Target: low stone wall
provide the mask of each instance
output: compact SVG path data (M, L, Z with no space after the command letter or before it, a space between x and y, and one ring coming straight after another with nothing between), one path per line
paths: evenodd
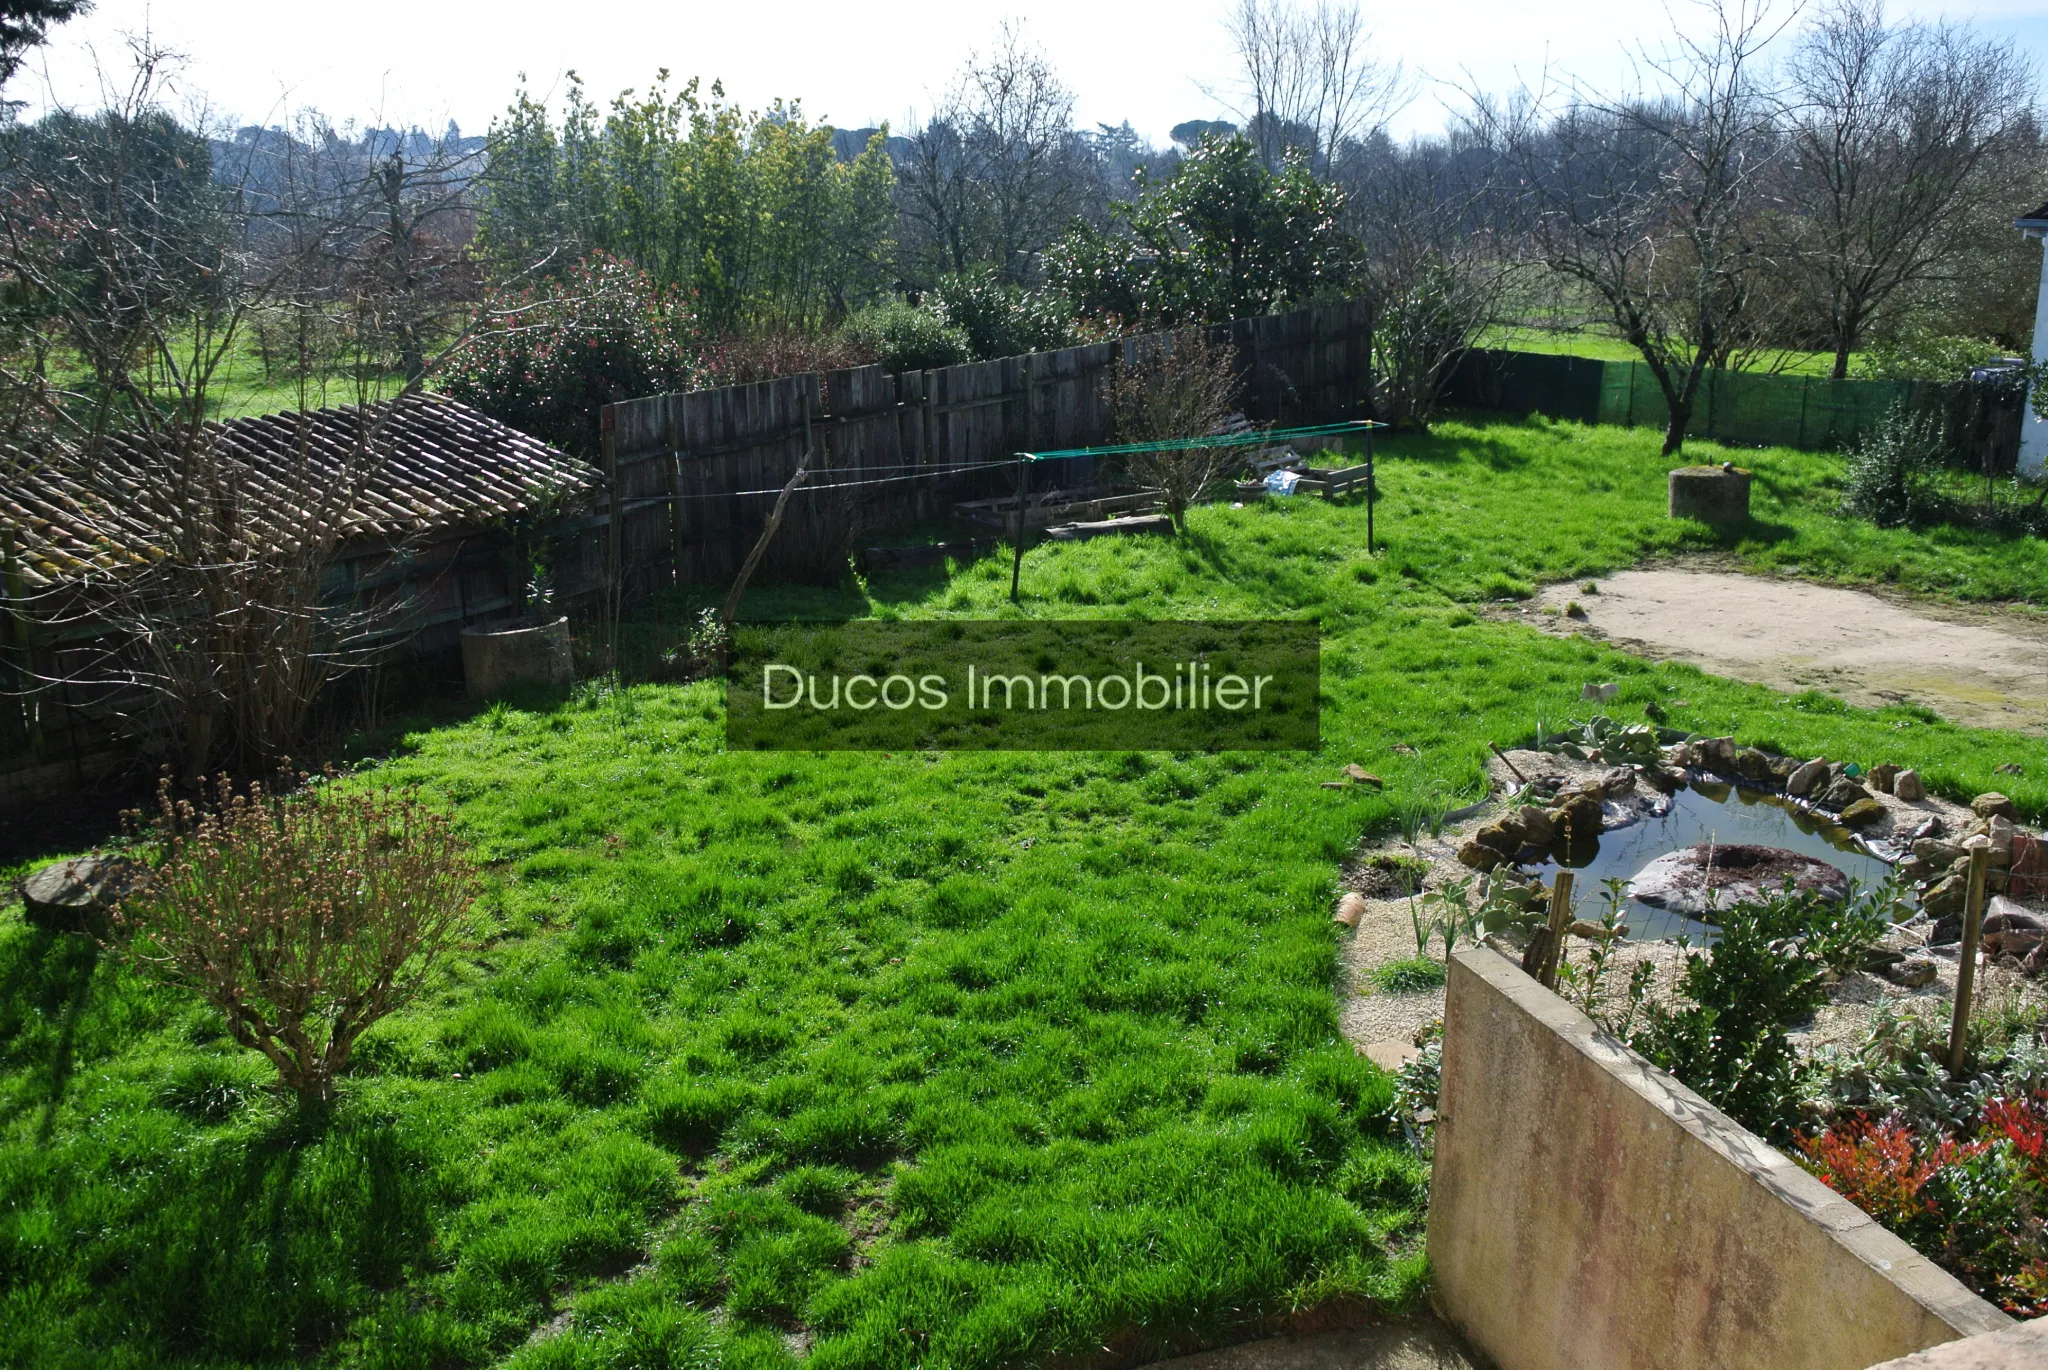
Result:
M1800 1370L1857 1370L1931 1346L2009 1326L2009 1319L1754 1135L1638 1056L1501 956L1483 947L1456 954L1450 972L1427 1242L1442 1314L1502 1370L1706 1370L1710 1367L1796 1367Z

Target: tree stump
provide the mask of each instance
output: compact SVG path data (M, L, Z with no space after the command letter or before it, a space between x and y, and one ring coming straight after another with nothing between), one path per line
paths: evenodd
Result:
M106 936L110 926L107 914L114 904L146 883L149 870L140 863L129 859L84 857L60 862L37 870L21 883L21 894L28 923L51 933L79 933L96 937Z
M1751 472L1728 463L1718 466L1696 466L1677 468L1668 473L1668 515L1674 519L1693 519L1713 525L1741 524L1749 519Z
M475 625L461 630L461 645L466 689L471 696L489 697L518 682L531 682L559 686L574 683L574 668L566 616L550 622L528 619Z

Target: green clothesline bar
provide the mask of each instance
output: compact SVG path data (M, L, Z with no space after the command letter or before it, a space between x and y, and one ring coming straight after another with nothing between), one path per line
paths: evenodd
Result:
M1361 434L1387 427L1383 422L1355 420L1284 429L1250 430L1241 433L1037 452L1019 452L1017 457L1029 461L1195 449L1239 447L1286 443L1299 438Z

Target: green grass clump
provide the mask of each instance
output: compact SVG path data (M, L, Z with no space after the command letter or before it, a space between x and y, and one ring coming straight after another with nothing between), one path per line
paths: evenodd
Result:
M1369 982L1377 989L1391 993L1425 992L1443 986L1447 979L1447 965L1424 955L1399 960L1374 968L1368 975Z
M1189 536L1044 545L1025 559L1022 609L1010 606L1006 557L822 591L767 586L748 599L751 614L898 617L1314 617L1325 638L1321 753L725 753L717 685L604 687L526 699L373 741L395 752L376 778L418 784L451 809L492 876L479 916L490 933L419 1002L369 1032L331 1121L317 1129L295 1118L207 1009L86 948L0 913L0 1361L12 1365L792 1365L797 1344L821 1367L1006 1367L1093 1356L1113 1336L1159 1353L1248 1334L1262 1319L1340 1296L1400 1309L1421 1292L1425 1166L1392 1129L1392 1080L1352 1052L1337 1029L1336 876L1361 839L1483 794L1486 753L1590 714L1645 718L1792 753L1910 764L1948 794L2003 788L2033 817L2048 809L2048 776L1995 774L2038 744L1947 724L1912 706L1857 711L1821 695L1790 697L1523 626L1515 605L1485 607L1496 574L1527 584L1595 576L1655 554L1703 550L1855 580L1882 554L1916 584L1976 596L2044 582L2038 548L1857 528L1830 513L1834 458L1751 452L1760 524L1726 537L1665 519L1655 435L1537 423L1444 426L1382 447L1381 556L1364 554L1364 507L1305 499L1196 509ZM1321 786L1352 761L1383 777L1386 788ZM1621 686L1598 707L1578 697L1593 679Z

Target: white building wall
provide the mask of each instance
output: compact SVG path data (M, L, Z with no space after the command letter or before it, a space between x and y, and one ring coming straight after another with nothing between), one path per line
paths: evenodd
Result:
M2034 412L2032 402L2035 397L2030 391L2028 408L2022 419L2018 471L2024 477L2040 478L2048 469L2048 422ZM2048 360L2048 250L2044 250L2042 262L2042 278L2034 328L2032 352L2038 375L2042 373L2042 364ZM2028 230L2027 236L2040 243L2040 230Z

